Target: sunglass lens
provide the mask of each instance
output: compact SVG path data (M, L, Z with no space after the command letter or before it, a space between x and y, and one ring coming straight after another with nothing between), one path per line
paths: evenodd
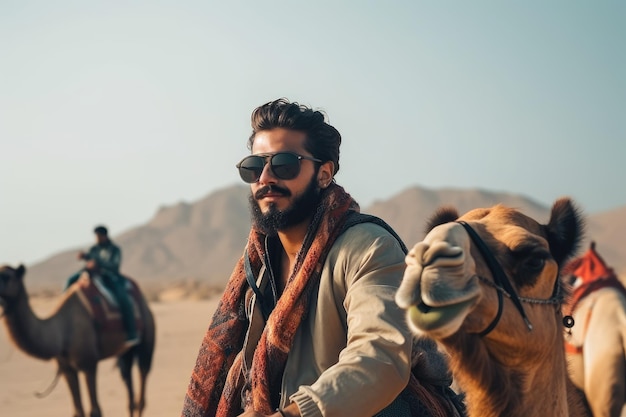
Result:
M297 155L290 153L278 153L273 155L271 159L271 167L272 171L277 178L288 180L297 177L300 171L300 161Z
M240 176L244 182L249 183L253 183L257 181L261 175L265 162L264 158L257 156L249 156L244 158L239 165L239 172Z

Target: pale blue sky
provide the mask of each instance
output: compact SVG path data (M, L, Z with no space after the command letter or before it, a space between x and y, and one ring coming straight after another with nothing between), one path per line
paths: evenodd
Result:
M365 206L377 199L388 198L410 186L474 188L523 194L548 205L561 195L572 195L586 212L593 213L626 205L624 158L626 154L626 5L618 1L530 1L524 2L436 1L267 1L159 1L109 2L3 0L0 4L0 263L32 263L63 249L93 242L92 226L107 223L113 235L148 221L160 206L196 200L217 189L240 182L234 164L245 155L250 113L256 106L281 96L324 110L343 136L341 168L336 180Z

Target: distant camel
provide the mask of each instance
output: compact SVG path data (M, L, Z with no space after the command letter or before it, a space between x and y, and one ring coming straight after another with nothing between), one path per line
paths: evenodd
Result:
M415 333L433 338L449 354L450 366L456 382L465 393L468 417L530 417L540 416L561 417L586 415L581 399L581 394L569 381L563 344L564 336L561 309L562 295L559 268L579 245L583 224L580 214L568 198L555 201L549 223L543 225L513 209L499 205L485 209L475 209L460 217L454 208L440 209L431 219L426 238L413 247L406 259L407 267L395 301L406 310L409 326Z
M137 290L140 321L140 343L124 351L125 334L120 327L109 330L99 328L85 302L85 297L79 287L79 282L69 289L53 314L45 319L38 318L32 310L24 284L25 267L21 265L17 268L6 266L0 267L0 300L4 306L4 318L11 338L18 347L26 353L36 358L45 360L54 359L58 362L58 373L63 375L69 387L72 397L74 409L73 417L85 417L80 395L78 372L84 373L91 404L90 417L100 417L101 413L96 390L96 374L98 361L113 356L118 356L118 364L129 395L129 413L131 417L140 416L145 408L145 382L151 366L155 340L155 328L153 316L143 296ZM140 387L138 403L134 404L134 394L132 384L132 364L136 358L140 373ZM105 301L100 298L100 306Z
M564 275L571 277L574 287L573 293L564 311L574 317L575 325L566 334L566 355L570 364L570 376L575 385L584 392L589 406L595 417L619 417L626 401L626 290L613 271L595 250L595 243L592 242L588 251L582 256L567 264L563 271Z

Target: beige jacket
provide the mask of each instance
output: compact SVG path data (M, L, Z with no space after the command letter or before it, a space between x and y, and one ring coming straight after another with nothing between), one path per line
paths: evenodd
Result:
M301 323L288 357L281 387L281 407L296 401L303 417L317 416L332 417L371 417L392 402L407 384L410 372L412 340L405 321L405 316L393 300L405 269L404 254L397 240L382 227L371 223L363 223L350 227L336 240L327 258L323 269L317 298L312 297L308 314ZM254 296L248 306L248 316L253 311L245 344L245 363L249 366L257 342L263 329L264 321ZM265 271L261 270L257 284L261 288L268 284Z

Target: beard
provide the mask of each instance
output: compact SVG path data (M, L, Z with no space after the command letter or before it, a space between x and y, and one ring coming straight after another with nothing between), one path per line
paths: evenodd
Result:
M249 198L252 220L254 225L260 232L268 236L274 236L280 231L284 230L301 223L313 214L316 210L320 197L320 190L314 175L304 192L293 200L291 205L282 211L277 208L275 203L270 203L267 213L263 213L259 205L258 200L265 194L270 191L283 194L288 197L292 194L287 189L270 185L261 189L254 195L250 193Z

